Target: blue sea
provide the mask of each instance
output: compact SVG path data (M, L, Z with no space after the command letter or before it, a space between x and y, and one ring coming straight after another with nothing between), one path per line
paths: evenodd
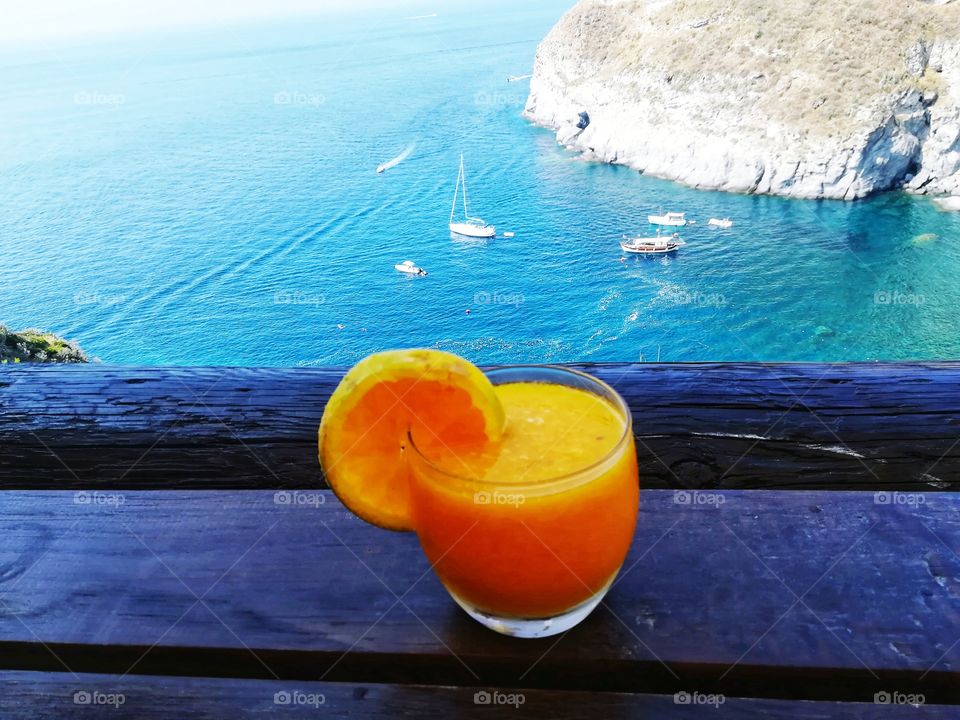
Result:
M370 352L400 346L439 347L488 363L590 360L761 360L826 361L960 357L960 214L940 213L930 200L893 193L857 203L803 201L698 191L640 175L626 168L584 162L521 117L529 81L505 82L507 76L530 73L537 44L572 1L496 2L394 3L382 8L72 40L45 41L26 49L0 50L0 247L3 261L0 322L16 328L37 326L67 335L108 364L275 365L349 364ZM700 223L683 231L688 244L673 257L620 259L619 236L647 231L646 215L661 210L683 210ZM472 211L516 237L477 241L452 239L446 227L461 153L466 163ZM425 278L400 275L393 265L409 258L429 271ZM374 169L413 145L409 158L380 176ZM707 218L729 216L736 224L730 231L708 229Z

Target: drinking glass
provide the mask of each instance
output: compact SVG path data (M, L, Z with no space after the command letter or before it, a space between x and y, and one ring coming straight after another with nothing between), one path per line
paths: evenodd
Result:
M535 383L535 392L547 403L553 387L567 386L591 393L608 404L622 423L622 432L612 449L599 455L591 452L580 427L574 426L543 442L554 443L543 459L563 448L564 471L529 481L530 462L498 469L495 475L454 471L431 460L410 437L411 499L416 530L422 547L434 571L453 599L472 617L497 632L518 637L542 637L564 632L584 619L599 604L613 582L629 550L635 528L639 499L638 470L629 409L613 388L585 373L554 366L502 367L485 373L495 386L511 383Z

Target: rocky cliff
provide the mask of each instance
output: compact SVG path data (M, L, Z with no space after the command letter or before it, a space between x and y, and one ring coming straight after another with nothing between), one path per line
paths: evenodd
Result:
M558 141L595 159L628 165L649 174L698 187L814 198L856 199L878 191L904 187L914 192L960 196L960 0L787 0L580 0L539 45L525 113L531 120L556 130Z

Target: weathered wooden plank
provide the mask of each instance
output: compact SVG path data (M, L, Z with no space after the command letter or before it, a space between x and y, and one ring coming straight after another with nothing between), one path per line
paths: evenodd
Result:
M869 702L877 692L923 693L929 702L960 702L960 496L949 493L874 498L874 493L782 491L678 495L671 491L644 491L636 540L622 576L602 608L564 637L532 641L500 637L468 619L449 599L429 570L413 535L383 532L354 518L325 490L277 503L272 492L129 492L77 504L71 492L9 492L0 495L0 668L60 671L272 678L356 682L380 682L666 693L677 691Z
M265 716L389 719L401 717L459 719L502 717L571 720L600 717L615 718L664 718L670 720L694 720L705 716L749 720L788 718L795 720L855 720L881 718L885 720L960 717L957 707L926 705L918 707L891 704L819 702L736 698L690 698L659 695L581 692L550 690L427 686L185 678L150 676L72 675L68 673L0 672L0 715L7 720L51 720L111 717L144 720L173 717L183 720L238 718L261 718Z
M724 487L949 489L960 486L960 363L868 364L726 364L616 364L581 366L614 385L633 407L643 487ZM6 367L0 369L0 488L303 488L324 486L316 459L316 429L326 401L343 371L334 369L148 368L90 366Z

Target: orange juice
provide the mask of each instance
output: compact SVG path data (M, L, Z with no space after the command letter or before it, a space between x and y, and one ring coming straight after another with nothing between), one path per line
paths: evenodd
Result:
M425 444L411 448L410 494L414 525L424 551L439 578L457 602L473 616L503 632L538 635L552 634L575 624L599 602L616 575L631 545L638 508L638 475L629 412L613 390L591 377L561 368L536 367L503 368L488 373L507 417L503 437L488 457L433 457ZM543 628L510 629L511 620L546 619ZM580 609L586 609L567 626L550 620ZM509 628L495 626L498 619Z

